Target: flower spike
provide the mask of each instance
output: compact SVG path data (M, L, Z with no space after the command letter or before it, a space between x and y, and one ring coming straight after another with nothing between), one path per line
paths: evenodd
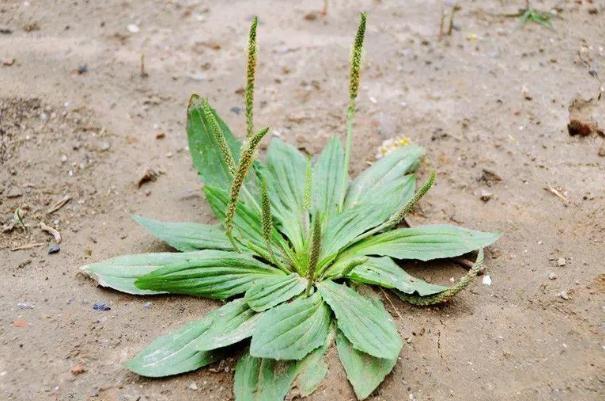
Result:
M351 154L353 127L353 121L355 116L356 106L356 97L357 99L360 83L360 77L361 61L366 25L367 13L360 13L360 21L354 42L353 47L350 65L349 94L349 101L346 114L346 134L345 155L344 166L342 198L340 202L340 208L342 208L346 191Z
M253 135L254 130L253 117L255 75L257 58L256 36L256 32L258 20L256 16L254 16L250 27L248 43L247 75L247 80L245 92L246 122L247 138L250 139Z
M232 176L235 174L235 164L233 156L230 148L224 136L216 118L207 100L203 100L202 106L202 110L207 121L210 126L210 129L214 138L218 145L229 171Z
M225 216L225 223L226 233L234 248L239 251L239 249L232 236L233 226L233 220L235 215L240 192L248 172L255 158L255 152L262 139L268 132L270 128L265 128L249 139L242 152L238 168L235 175L231 186L230 195L230 199Z

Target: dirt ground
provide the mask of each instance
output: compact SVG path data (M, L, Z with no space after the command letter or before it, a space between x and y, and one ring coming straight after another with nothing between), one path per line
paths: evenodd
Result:
M169 220L212 222L186 148L185 108L192 91L209 98L237 134L244 130L242 90L244 79L246 35L251 15L260 16L256 122L308 152L318 152L330 135L343 135L349 50L360 10L370 12L354 154L355 170L362 169L385 139L404 134L428 149L422 173L436 167L439 181L410 219L415 223L451 223L504 234L486 258L491 287L479 281L447 307L415 308L394 300L388 305L407 343L394 370L370 400L554 400L585 401L605 399L605 137L568 135L569 106L576 97L594 98L605 75L605 3L601 1L531 1L534 8L559 11L552 30L533 23L521 28L517 19L501 15L518 11L525 1L460 1L451 34L438 38L442 1L329 1L326 15L320 14L324 1L290 2L103 1L4 1L0 3L0 224L4 227L0 237L0 400L101 400L105 401L230 400L234 360L166 380L144 380L121 366L152 339L216 307L218 302L182 297L139 298L101 289L77 272L80 265L123 254L167 250L128 218L133 213ZM330 353L330 375L310 400L354 400L334 351ZM463 272L449 264L442 272L419 265L413 271L439 283ZM62 236L59 253L48 254L54 239L38 227L41 221L59 230ZM149 167L161 175L138 189L137 181ZM16 208L29 228L12 227ZM108 312L92 310L99 301L112 307Z

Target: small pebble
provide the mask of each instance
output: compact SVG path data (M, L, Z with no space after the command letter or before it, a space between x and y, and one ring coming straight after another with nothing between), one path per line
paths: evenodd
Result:
M111 310L111 307L104 303L96 303L93 305L93 309L99 311L107 311Z
M487 202L493 197L493 193L490 192L485 190L481 190L480 198L483 202Z
M132 33L136 33L140 31L140 28L135 24L131 24L127 25L127 30Z
M82 365L81 364L77 364L70 369L71 372L74 376L79 375L86 372L86 368Z
M548 276L549 279L551 280L555 280L559 277L553 272L551 272Z
M14 198L21 197L23 194L23 192L17 188L11 188L8 192L6 196L8 198Z
M561 257L559 258L558 258L556 262L557 264L557 266L562 267L566 265L566 259L562 257Z
M482 279L482 284L487 286L491 286L492 282L491 277L488 275L484 275Z
M567 291L561 291L558 296L564 300L570 300L571 298Z
M198 390L198 387L196 383L194 382L193 382L189 384L187 388L191 390L196 391Z
M147 309L151 308L152 304L152 302L145 302L143 305L144 308Z
M52 244L49 246L48 253L49 254L55 254L59 252L60 250L60 246L57 244Z
M18 303L17 305L19 309L34 309L34 306L28 303Z

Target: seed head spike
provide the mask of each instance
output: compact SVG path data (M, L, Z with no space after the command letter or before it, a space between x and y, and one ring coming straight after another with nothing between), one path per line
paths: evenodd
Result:
M254 95L255 76L257 57L256 36L256 32L258 20L256 16L254 16L250 27L248 43L247 75L247 80L245 92L246 121L247 137L249 139L253 136L254 130L253 117Z
M307 211L311 209L312 205L312 169L311 160L309 157L307 160L305 178L304 187L303 208Z
M436 176L435 171L432 171L430 176L427 181L423 184L410 200L406 203L404 207L401 209L386 222L384 226L390 227L395 226L401 222L405 217L412 209L417 202L427 193L434 183Z
M235 163L229 146L227 143L222 131L216 118L211 108L205 99L202 104L202 109L204 116L208 123L210 127L209 127L215 140L217 143L222 154L225 162L231 175L235 175Z
M275 257L271 245L271 237L273 229L271 209L270 199L269 197L266 180L264 177L259 175L260 184L261 190L261 212L262 228L264 240L272 261L275 263Z
M235 215L240 192L248 172L254 160L256 149L262 139L270 129L266 127L251 138L249 138L245 144L241 155L239 164L231 185L230 195L230 199L225 216L225 226L227 236L236 250L239 250L232 236L233 226L233 219Z
M342 197L340 201L340 208L342 208L346 191L350 161L352 144L353 123L356 107L356 99L358 94L360 83L360 74L363 45L366 27L367 13L361 13L358 29L354 41L350 64L349 93L349 102L346 114L346 138L345 151L344 170L342 186Z
M311 242L311 251L309 259L308 270L308 274L307 295L309 295L311 288L316 277L316 271L321 249L321 217L319 213L314 216L313 227Z
M366 25L367 13L361 13L360 17L360 21L354 42L351 59L349 90L349 98L352 103L349 107L355 107L354 102L358 94L360 79L360 71L361 61Z

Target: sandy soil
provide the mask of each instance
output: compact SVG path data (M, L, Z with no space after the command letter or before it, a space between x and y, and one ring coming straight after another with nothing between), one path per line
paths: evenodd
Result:
M411 219L414 223L447 222L505 234L487 256L491 287L478 282L447 307L417 308L394 301L399 330L408 341L394 370L370 400L605 400L605 342L603 324L605 301L605 142L597 133L584 137L568 135L568 107L575 97L592 98L599 92L599 75L605 79L605 4L601 1L558 1L561 19L553 19L554 31L532 24L520 28L516 19L495 14L515 12L524 1L461 1L451 36L437 38L442 2L330 1L327 16L318 14L324 2L216 2L200 5L193 1L4 1L0 5L0 223L7 229L0 234L0 400L230 400L233 361L167 380L143 380L120 366L155 337L218 306L216 302L182 297L137 298L101 289L77 273L80 265L120 254L166 250L129 219L131 212L168 220L212 221L186 150L184 127L186 102L193 91L209 98L236 132L243 132L242 97L248 19L255 13L261 17L257 121L308 152L317 152L330 134L343 135L348 53L359 10L369 10L369 26L354 159L357 171L370 161L382 140L404 134L428 149L424 173L434 166L439 172L438 183ZM353 394L332 352L329 377L311 400L353 400ZM446 281L462 271L451 266L441 272L420 265L414 269L434 281ZM40 220L58 229L63 236L60 253L47 254L53 239L39 228ZM162 173L157 180L137 188L138 179L148 167ZM10 227L16 209L20 208L28 231ZM103 313L92 309L95 302L106 302L112 309ZM548 9L557 2L531 1L535 8ZM47 212L66 196L72 199L57 211ZM140 76L142 54L147 77Z

